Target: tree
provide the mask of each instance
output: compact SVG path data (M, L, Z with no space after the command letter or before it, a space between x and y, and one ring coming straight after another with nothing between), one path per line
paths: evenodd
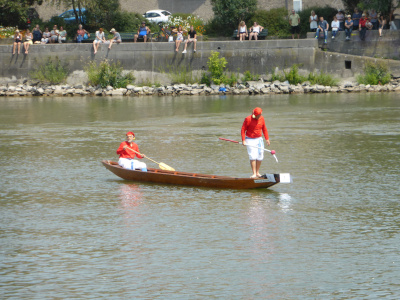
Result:
M389 16L394 9L399 6L399 2L398 4L396 0L342 0L345 6L348 11L353 12L354 8L358 7L360 10L364 10L373 9L379 13L383 14L385 16Z
M20 28L24 28L27 26L27 22L29 15L29 7L36 3L41 5L43 1L41 0L35 1L37 0L12 0L14 1L6 0L0 0L0 25L7 26L17 26Z
M213 6L214 16L214 21L220 29L221 33L231 33L237 28L240 21L248 21L257 9L257 0L210 0Z

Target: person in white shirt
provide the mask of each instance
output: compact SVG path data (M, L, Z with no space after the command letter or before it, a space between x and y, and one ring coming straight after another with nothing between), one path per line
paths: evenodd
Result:
M311 14L309 19L310 27L311 32L316 32L316 31L318 27L318 17L312 9Z
M339 30L340 26L340 22L338 20L336 16L334 16L332 23L331 21L332 35L332 39L335 39L336 35Z

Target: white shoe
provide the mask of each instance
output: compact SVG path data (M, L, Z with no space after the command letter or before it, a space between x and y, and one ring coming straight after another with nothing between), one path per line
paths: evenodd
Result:
M332 35L332 39L335 39L334 35L333 37Z
M181 52L183 53L181 54L184 54L188 52L185 50Z
M194 50L194 53L196 53L196 50Z

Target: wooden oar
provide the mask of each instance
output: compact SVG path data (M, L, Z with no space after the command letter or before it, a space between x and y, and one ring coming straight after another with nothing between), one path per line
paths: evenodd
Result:
M260 149L271 153L275 159L278 164L278 160L275 154L276 153L275 150L270 150L263 148L255 146L249 145L245 145L248 146ZM231 142L238 144L244 144L241 142L229 139L222 138L218 138L221 140Z
M171 171L175 171L175 169L162 162L159 163L143 154L136 151L128 147L126 148L128 149L139 155L144 157L145 158L146 158L155 163L158 164L160 169L165 170Z

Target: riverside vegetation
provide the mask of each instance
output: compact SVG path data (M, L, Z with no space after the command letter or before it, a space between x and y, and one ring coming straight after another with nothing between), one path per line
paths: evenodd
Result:
M0 86L0 96L51 95L120 95L196 95L231 94L238 95L308 93L345 92L363 92L400 91L400 78L391 78L387 64L383 63L366 63L363 75L357 76L358 84L349 82L339 85L339 80L328 74L321 72L319 74L311 72L306 76L299 75L299 65L293 65L289 70L277 74L274 70L271 75L259 75L246 71L243 75L225 72L228 63L224 57L220 57L218 52L212 52L208 62L208 72L203 71L200 78L193 75L193 71L187 68L168 66L168 73L175 85L163 86L157 83L146 82L147 86L133 85L135 78L131 72L125 72L120 64L105 60L98 64L94 62L89 63L85 68L88 78L88 86L81 85L73 86L63 84L68 74L68 68L57 58L37 67L30 75L33 80L30 84L24 84L14 87Z

